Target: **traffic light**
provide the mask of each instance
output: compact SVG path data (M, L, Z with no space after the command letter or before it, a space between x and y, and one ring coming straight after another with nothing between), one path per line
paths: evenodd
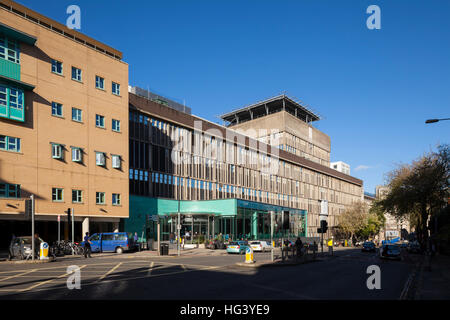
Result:
M65 211L63 212L67 213L67 220L70 226L71 220L71 208L69 208Z
M320 223L320 225L322 233L326 233L328 228L328 225L326 220L321 220Z
M28 199L26 199L25 202L25 219L27 220L31 220L32 214L32 200Z

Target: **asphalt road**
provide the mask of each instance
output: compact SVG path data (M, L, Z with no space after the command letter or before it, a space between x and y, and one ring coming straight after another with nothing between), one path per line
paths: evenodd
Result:
M167 257L150 257L142 253L104 256L87 259L77 257L46 264L0 264L0 299L59 299L165 299L176 300L209 299L245 300L280 299L306 300L329 299L362 299L375 300L380 299L397 300L401 295L413 266L407 259L400 261L381 261L375 253L363 253L358 249L336 251L335 257L313 262L292 266L253 268L238 267L234 263L243 261L243 257L238 255ZM381 289L369 290L366 283L369 276L366 272L369 265L379 265L381 272ZM67 285L67 268L70 264L80 267L81 289L68 290ZM269 254L255 253L255 259L260 261L269 259Z

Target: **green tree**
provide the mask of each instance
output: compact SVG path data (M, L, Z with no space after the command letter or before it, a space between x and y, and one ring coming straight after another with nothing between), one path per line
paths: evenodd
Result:
M437 152L431 152L422 156L417 160L409 164L400 165L388 174L388 184L390 190L384 199L380 200L378 204L383 210L399 218L410 216L412 225L416 228L418 239L424 247L428 236L427 225L428 220L433 213L441 209L446 203L448 196L448 189L450 178L449 172L450 162L450 151L448 145L443 145L438 147Z
M361 201L359 201L354 203L350 206L346 208L346 209L338 218L338 226L341 231L348 237L348 239L352 240L354 236L358 234L367 224L368 214L368 205Z

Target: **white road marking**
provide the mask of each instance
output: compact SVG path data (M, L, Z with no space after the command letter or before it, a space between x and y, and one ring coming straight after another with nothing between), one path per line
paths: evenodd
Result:
M153 268L154 266L154 262L152 261L149 268L147 275L148 276L150 276Z

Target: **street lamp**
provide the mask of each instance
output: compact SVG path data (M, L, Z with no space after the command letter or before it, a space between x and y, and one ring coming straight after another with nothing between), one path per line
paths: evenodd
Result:
M445 120L450 120L450 118L445 118L441 119L429 119L425 121L426 124L433 123Z

